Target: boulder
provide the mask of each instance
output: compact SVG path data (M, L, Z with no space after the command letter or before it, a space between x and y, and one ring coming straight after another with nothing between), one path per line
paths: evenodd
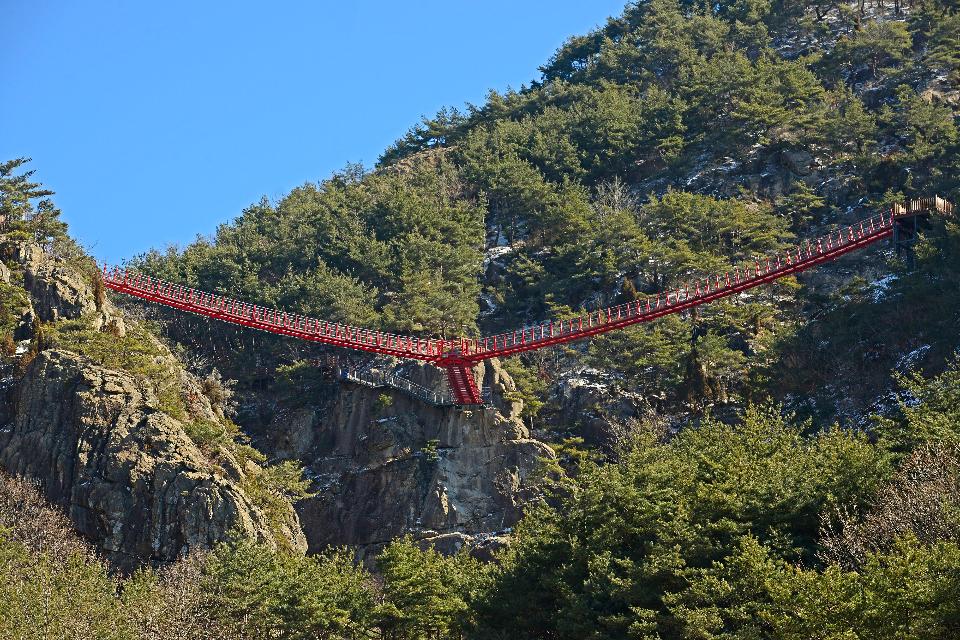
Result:
M43 322L49 322L90 317L96 330L107 329L118 335L125 334L125 325L122 315L102 297L98 301L95 286L95 276L87 276L76 266L43 250L40 246L32 244L19 244L14 249L14 259L22 265L24 276L24 288L30 296L34 314Z
M785 167L798 176L807 176L812 172L813 156L809 151L803 150L784 150L780 156Z

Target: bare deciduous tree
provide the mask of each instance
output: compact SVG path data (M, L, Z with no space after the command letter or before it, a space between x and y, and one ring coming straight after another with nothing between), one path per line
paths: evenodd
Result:
M862 514L843 509L822 517L820 559L852 569L861 565L869 553L886 550L899 538L910 535L925 543L960 540L960 450L939 444L930 444L915 451L905 462L894 478L880 490L871 508Z

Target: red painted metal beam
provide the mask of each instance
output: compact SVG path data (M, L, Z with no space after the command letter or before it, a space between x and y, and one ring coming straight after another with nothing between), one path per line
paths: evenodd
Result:
M754 259L754 266L708 277L702 289L699 280L694 285L686 284L673 290L633 302L598 310L583 316L557 323L549 323L484 338L471 342L475 349L465 354L466 359L476 361L509 355L575 341L687 310L811 268L891 236L895 219L935 212L947 215L953 214L953 205L942 198L934 197L912 200L904 205L895 205L888 211L845 227L814 241L802 242L781 255Z
M246 327L323 344L404 358L436 361L446 353L448 341L434 340L393 334L305 317L234 300L124 270L104 268L104 285L112 290L180 310Z
M655 300L645 299L594 312L583 318L577 318L572 321L576 329L557 335L536 327L521 331L524 336L529 332L532 339L515 341L502 347L476 352L464 357L469 360L478 361L494 357L503 357L523 352L575 341L687 310L700 305L715 301L808 269L846 254L888 237L892 234L892 227L888 226L872 233L857 237L822 253L817 252L785 265L781 257L780 267L767 270L761 265L750 278L736 278L729 285L689 295L689 287L682 287L661 296L657 296ZM495 338L478 340L482 346L487 339L492 344L498 343ZM722 281L726 283L726 273Z

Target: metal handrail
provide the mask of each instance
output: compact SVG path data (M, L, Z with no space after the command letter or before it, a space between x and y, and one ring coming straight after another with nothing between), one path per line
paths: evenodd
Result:
M342 368L338 370L340 378L374 388L383 387L388 387L396 389L416 398L435 406L452 406L456 404L451 396L433 390L396 375L388 373L346 369Z

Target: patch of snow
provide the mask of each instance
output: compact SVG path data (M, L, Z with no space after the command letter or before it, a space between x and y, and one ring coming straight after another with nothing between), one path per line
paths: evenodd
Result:
M486 251L482 266L482 270L486 271L490 263L500 258L513 252L514 248L510 245L504 244L498 244L498 245L490 248Z
M903 372L905 371L922 358L931 349L930 345L922 345L922 346L901 357L895 365L896 370Z
M481 317L485 317L494 314L499 308L490 294L482 293L479 296L485 307L479 314Z
M507 236L503 232L502 226L497 225L495 233L495 246L502 247L509 246L509 242Z
M734 170L740 167L741 163L737 161L730 157L724 157L724 163L716 168L715 170L719 172L726 173Z
M897 281L898 277L894 274L889 274L870 283L870 286L872 290L872 298L874 303L878 303L885 298L891 284Z
M568 377L564 377L560 382L559 387L562 395L566 398L572 397L573 393L582 390L591 390L602 394L609 391L614 376L609 372L600 370L595 368L585 367L569 373Z
M686 186L690 186L702 176L703 171L698 171L688 178L686 182Z
M21 355L25 354L29 350L29 346L31 341L29 340L24 340L19 342L16 346L15 355Z

